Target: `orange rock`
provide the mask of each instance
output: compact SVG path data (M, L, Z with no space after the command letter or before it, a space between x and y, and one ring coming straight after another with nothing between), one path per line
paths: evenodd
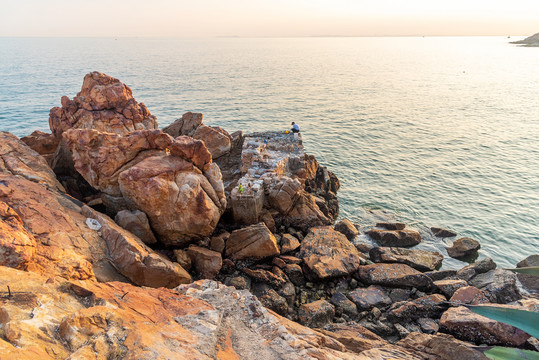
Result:
M232 138L228 132L222 128L217 126L212 126L212 127L201 124L196 130L192 137L199 140L203 141L214 159L216 159L230 152L231 148L231 142Z
M279 250L276 239L275 237L263 223L249 226L232 232L226 244L225 254L235 260L250 259L248 258L259 259L271 256L279 255Z
M29 135L21 138L21 141L28 145L32 149L45 158L50 167L52 160L59 143L59 139L52 134L45 133L41 131L37 130Z

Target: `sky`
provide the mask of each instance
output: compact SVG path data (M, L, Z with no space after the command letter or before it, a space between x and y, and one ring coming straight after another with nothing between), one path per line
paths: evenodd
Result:
M530 35L539 32L539 1L531 0L291 0L106 0L0 0L0 36L61 36L76 37L80 36L133 37L177 37L188 38L230 36L253 37L339 36L476 35Z

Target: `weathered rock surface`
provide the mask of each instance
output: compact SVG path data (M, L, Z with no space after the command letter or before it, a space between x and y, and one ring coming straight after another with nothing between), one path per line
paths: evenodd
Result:
M323 329L318 329L318 331L328 336L333 338L343 344L350 352L360 353L364 351L385 346L390 346L387 342L377 335L357 323L348 323L346 324L332 324L328 325Z
M379 263L381 262L386 263L402 263L410 266L420 271L431 271L440 266L444 256L437 252L422 250L416 250L400 248L384 247L378 247L370 250L369 255L372 261Z
M187 254L188 254L194 267L194 268L201 278L208 279L212 279L216 277L219 272L222 266L222 260L221 253L197 246L190 246L187 250Z
M476 360L487 360L488 358L481 352L474 349L468 344L458 340L449 335L439 333L435 335L430 335L413 332L404 339L401 340L396 344L414 353L418 352L427 360L453 360L457 359Z
M45 159L14 135L7 132L0 132L0 172L4 172L20 176L30 181L46 184L61 191L65 191L63 187L58 181L54 173L48 165Z
M199 113L188 112L184 114L183 113L182 117L176 120L171 124L163 129L163 133L164 132L175 138L183 135L192 137L198 127L202 124L203 118L203 114Z
M421 289L428 289L432 288L433 284L432 280L427 276L407 265L395 263L396 264L376 264L361 266L359 267L358 274L361 281L367 284L376 284L385 286L409 288L415 287Z
M334 306L330 303L324 300L319 300L314 302L306 304L301 305L298 311L299 321L304 325L311 327L321 328L330 323L333 318L335 314L335 310Z
M359 311L363 311L372 309L373 307L382 308L389 305L393 302L382 287L376 285L372 285L367 288L358 288L352 291L348 294L349 298L355 303Z
M318 227L312 228L301 244L300 250L297 256L303 260L306 267L317 279L325 279L347 275L352 273L357 270L364 258L344 235L330 227Z
M225 254L235 260L239 260L251 258L256 259L260 259L271 256L279 255L279 250L276 239L275 237L263 223L259 223L248 227L233 231L226 243Z
M395 319L398 321L423 318L424 317L439 317L446 308L447 310L446 298L440 294L434 294L430 295L427 295L414 300L401 303L396 303L393 305L388 313L388 318Z
M281 253L284 254L291 252L295 250L300 247L300 243L297 238L290 234L283 234L281 240Z
M120 81L105 74L93 71L85 76L81 90L72 100L65 96L61 98L62 107L56 107L51 109L49 117L49 124L53 134L60 139L63 132L71 128L88 129L94 129L98 131L119 134L124 134L138 130L158 128L156 118L151 114L143 103L139 103L133 98L131 89Z
M334 228L335 230L340 232L343 234L351 241L359 234L359 230L356 227L352 222L346 219L344 219L335 224Z
M409 230L387 230L373 229L366 232L366 234L370 236L380 244L383 246L396 247L408 247L416 245L421 242L421 237L418 231L407 229Z
M55 153L59 143L59 139L52 134L41 132L43 131L36 130L29 135L21 138L20 140L30 147L33 150L45 158L50 167Z
M6 266L19 269L26 269L33 260L36 250L36 240L31 234L27 232L21 219L17 213L3 201L0 201L0 266Z
M445 296L450 297L459 289L468 286L468 283L466 281L459 279L446 279L444 280L434 281L434 284Z
M447 251L449 256L457 259L461 258L475 255L480 248L480 243L477 241L466 237L462 237L464 238L460 238L453 243L451 247L447 248Z
M449 308L442 316L440 320L440 326L442 331L447 332L456 337L462 340L474 342L478 344L513 346L522 346L530 336L524 332L510 325L492 320L474 313L465 307Z
M491 258L486 258L482 260L466 266L459 270L457 272L455 276L458 278L468 281L474 277L479 274L485 273L496 268L497 266Z
M500 269L495 269L478 275L470 280L470 284L485 292L487 296L492 302L504 304L521 299L521 295L516 283L517 279L515 274L511 271Z
M153 251L149 248L139 239L119 226L106 216L86 206L82 206L82 214L88 218L96 219L101 226L101 233L103 238L107 244L108 250L108 255L117 270L136 284L141 286L158 287L165 287L172 288L181 284L189 283L192 281L191 277L179 264L171 262L163 256Z
M342 314L347 315L351 317L354 317L358 315L358 311L357 306L342 293L341 292L337 292L331 297L330 302L336 307L336 316L341 316Z
M148 219L145 213L138 210L132 211L126 210L122 210L116 214L115 221L118 225L132 233L136 236L146 244L155 244L157 241L151 229L149 224Z
M211 154L213 159L216 159L230 152L231 148L231 144L232 139L230 135L227 131L220 127L212 127L201 124L196 130L192 137L199 140L203 141Z
M487 303L489 302L489 300L483 291L480 290L475 287L471 286L465 286L457 289L451 297L450 302L454 304L464 304L475 305Z

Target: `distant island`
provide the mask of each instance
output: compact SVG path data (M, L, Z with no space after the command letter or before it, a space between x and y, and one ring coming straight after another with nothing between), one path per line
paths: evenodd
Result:
M523 40L511 42L511 44L517 44L530 47L539 47L539 33L537 33L524 39Z

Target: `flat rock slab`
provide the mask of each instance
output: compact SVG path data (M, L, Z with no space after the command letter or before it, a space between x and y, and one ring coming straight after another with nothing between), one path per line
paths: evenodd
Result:
M359 311L364 311L372 309L373 307L382 308L387 306L391 304L392 300L390 298L381 286L372 285L367 288L358 288L349 293L349 297L356 305Z
M395 287L410 288L414 287L420 289L428 289L432 288L433 284L432 280L427 276L405 264L381 264L376 264L360 266L358 272L361 281L368 284L376 284L386 286Z
M507 324L495 321L477 314L464 307L449 308L442 316L440 320L440 324L441 330L450 334L462 340L474 342L478 344L498 345L518 347L523 345L530 336L521 330Z
M378 263L402 263L410 266L419 271L432 271L441 265L443 259L443 255L437 252L422 250L415 250L391 247L378 247L370 250L369 255L372 261Z
M365 233L371 237L383 246L400 247L409 247L417 245L421 242L421 237L418 231L412 230L389 230L372 229Z
M341 233L328 226L312 228L301 244L300 251L297 256L303 260L307 269L318 279L324 279L344 276L355 272L365 258L346 237Z

